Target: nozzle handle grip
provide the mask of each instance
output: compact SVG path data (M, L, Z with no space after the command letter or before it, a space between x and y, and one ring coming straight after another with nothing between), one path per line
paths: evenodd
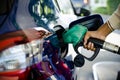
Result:
M81 45L81 42L80 42L78 43L74 46L74 48L75 52L80 55L84 57L86 59L90 61L93 61L96 57L98 54L100 50L100 48L98 46L96 49L94 52L94 53L91 57L87 57L81 54L78 49ZM83 43L83 42L82 41L82 43Z

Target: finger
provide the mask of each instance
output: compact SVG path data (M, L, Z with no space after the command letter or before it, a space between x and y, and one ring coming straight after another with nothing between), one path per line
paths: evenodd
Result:
M85 34L84 39L84 45L87 45L88 44L88 40L91 36L91 32L89 31Z
M87 45L82 46L87 49Z
M95 51L96 49L97 48L93 48L92 51Z
M92 43L90 41L88 44L88 50L91 50L92 48Z
M89 42L88 45L88 50L90 50L94 51L95 50L94 45L92 42Z
M95 51L96 48L95 48L93 43L91 43L91 50L94 51Z
M84 38L84 46L86 46L89 38L89 35L88 37L86 33L86 36Z

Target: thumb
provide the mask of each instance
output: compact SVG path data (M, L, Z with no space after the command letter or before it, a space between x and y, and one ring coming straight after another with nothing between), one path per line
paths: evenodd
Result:
M89 38L90 38L90 36L89 32L87 32L84 38L84 46L86 46Z

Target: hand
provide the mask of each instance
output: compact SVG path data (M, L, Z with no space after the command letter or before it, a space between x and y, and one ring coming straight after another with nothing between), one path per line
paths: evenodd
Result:
M95 37L96 35L95 36L96 32L94 31L88 31L85 36L84 39L84 48L88 49L89 50L95 51L94 44L92 42L88 42L88 39L91 37Z
M105 40L106 36L113 31L109 28L109 27L107 23L106 23L101 26L95 31L88 31L85 36L84 39L84 48L86 48L86 49L94 51L95 50L94 45L94 44L90 42L88 44L88 40L90 37L97 38L103 40Z
M90 42L88 42L88 40L90 37L97 38L103 40L105 39L104 35L103 37L102 34L101 34L97 31L88 31L85 36L84 39L84 48L88 49L89 50L95 51L94 43Z
M43 30L36 30L31 28L29 29L23 30L23 34L24 32L23 36L25 37L25 40L30 41L37 39L41 39L46 36L50 34L50 33Z
M43 30L36 30L32 28L29 29L21 30L13 32L7 33L3 35L4 34L0 35L0 43L1 47L0 45L0 51L4 50L5 49L18 44L22 44L36 39L40 39L44 38L44 37L49 35L50 33Z

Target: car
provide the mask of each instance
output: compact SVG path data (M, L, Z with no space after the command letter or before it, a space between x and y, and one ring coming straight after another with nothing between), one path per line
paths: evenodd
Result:
M86 29L90 30L94 30L98 29L100 25L104 23L102 18L100 14L95 14L91 15L89 10L84 9L83 7L84 3L80 1L66 0L23 0L25 1L19 0L1 0L0 3L1 6L0 11L0 80L9 80L7 79L16 80L56 80L87 80L89 79L94 80L110 78L114 79L117 78L117 71L119 71L119 66L120 56L117 55L110 52L106 52L105 50L99 51L100 49L96 52L93 52L93 57L85 57L91 55L90 51L88 51L83 48L83 44L82 40L84 36L84 34L82 34L83 37L77 42L75 39L77 38L73 35L75 31L72 31L74 28L77 31L75 28L79 26L84 26L86 32ZM65 43L65 39L68 39L69 36L70 38L72 33L72 38L72 42ZM104 75L107 73L107 76L102 75L101 72L104 68L106 73ZM110 72L110 68L112 70L111 71L115 72L115 74L113 73L111 77L108 77ZM82 6L79 7L75 5L76 2L81 4ZM69 35L63 37L63 35L67 34L68 31ZM118 45L119 40L118 38L118 42L116 42L115 46ZM78 10L83 8L83 12ZM108 37L108 41L112 39ZM117 35L119 34L114 34L115 33L114 31L113 35ZM83 54L85 53L89 53L87 55ZM81 36L77 36L78 39ZM77 49L80 47L80 50ZM66 2L68 3L66 6ZM113 66L113 65L113 64L117 66ZM109 66L109 68L105 69ZM119 33L118 30L117 33ZM78 12L75 11L77 10ZM112 42L111 40L110 43ZM114 44L113 42L112 45Z

